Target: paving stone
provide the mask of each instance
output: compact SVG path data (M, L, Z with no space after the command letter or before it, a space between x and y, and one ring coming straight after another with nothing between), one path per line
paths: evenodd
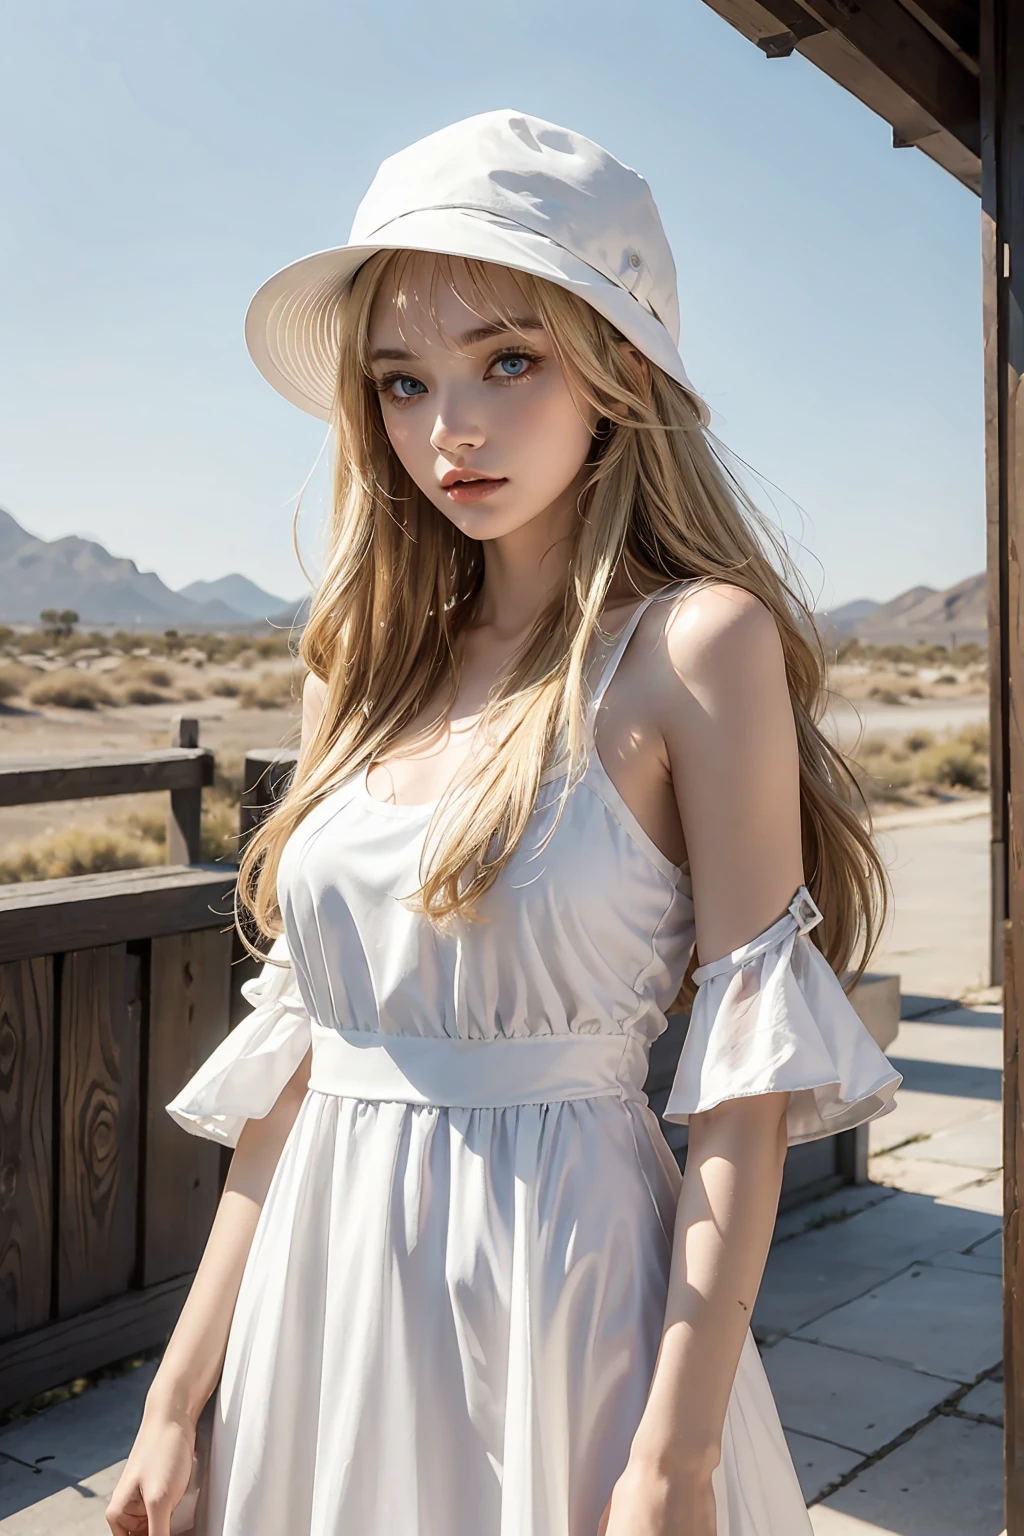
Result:
M0 1533L4 1536L110 1536L104 1512L124 1464L123 1460L75 1484L63 1483L56 1474L25 1473L32 1487L24 1484L10 1490L10 1499L0 1476Z
M1003 1061L1002 1021L1000 1012L953 1009L928 1018L901 1021L899 1032L886 1053L913 1064L912 1070L957 1065L970 1073L980 1068L1001 1074Z
M805 1202L779 1215L774 1229L773 1242L785 1241L801 1233L855 1214L892 1196L892 1190L883 1184L871 1182L866 1184L845 1186L821 1198Z
M815 1436L863 1456L876 1451L916 1423L958 1389L955 1379L943 1380L905 1366L792 1337L764 1350L762 1359L785 1430Z
M792 1431L786 1431L786 1438L800 1482L805 1502L809 1504L821 1496L825 1489L847 1473L863 1459L860 1452L850 1450Z
M849 1350L963 1382L972 1382L1002 1359L1001 1282L993 1276L924 1264L915 1267L803 1328L796 1337Z
M981 1169L998 1170L1002 1165L1002 1144L1003 1130L1001 1109L982 1115L955 1128L937 1133L924 1142L917 1142L896 1150L892 1155L902 1159L926 1158L933 1162L942 1162Z
M868 1124L870 1156L892 1151L916 1137L933 1135L969 1122L990 1107L987 1101L980 1101L974 1097L935 1092L919 1092L902 1085L896 1091L896 1109Z
M962 1209L988 1214L1001 1219L1003 1212L1003 1176L1000 1172L936 1198L936 1206L956 1206Z
M957 1406L957 1412L988 1418L1002 1424L1004 1408L1004 1391L1002 1381L989 1378L982 1382L964 1397Z
M1001 1231L996 1231L993 1235L972 1247L970 1251L974 1257L994 1259L999 1265L1001 1274L1002 1260L1002 1245L1003 1239Z
M962 1250L990 1235L1000 1223L988 1214L941 1204L926 1197L901 1192L844 1222L798 1236L771 1249L754 1311L753 1326L756 1338L768 1343L805 1325L885 1282L915 1261L947 1249Z
M981 1256L977 1250L973 1253L961 1253L950 1249L931 1256L927 1263L941 1267L950 1268L1001 1278L1001 1264L999 1260Z
M870 1157L869 1172L871 1180L887 1187L900 1189L909 1193L937 1196L945 1195L977 1180L977 1169L959 1168L944 1162L932 1162L923 1155L930 1143L921 1143L922 1157L915 1159L904 1158L902 1149Z
M900 1536L1001 1536L1005 1529L1003 1509L1002 1431L995 1426L942 1414L921 1428L911 1439L868 1468L810 1512L815 1536L867 1536L871 1533L896 1533Z
M141 1420L145 1397L157 1366L151 1361L131 1374L102 1382L77 1397L40 1413L17 1420L0 1433L0 1453L31 1465L46 1457L45 1467L73 1482L86 1479L115 1460L126 1458Z

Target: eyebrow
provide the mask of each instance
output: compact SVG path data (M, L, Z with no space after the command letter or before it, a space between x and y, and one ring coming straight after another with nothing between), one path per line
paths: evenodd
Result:
M543 329L542 323L535 317L512 317L508 322L498 321L487 323L464 332L458 339L460 346L465 348L510 332L529 332ZM402 349L387 348L374 349L371 355L371 361L415 361L417 354Z

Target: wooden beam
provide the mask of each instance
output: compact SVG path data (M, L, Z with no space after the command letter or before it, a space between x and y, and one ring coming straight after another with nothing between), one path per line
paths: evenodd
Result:
M796 50L889 123L901 142L914 145L974 191L980 190L980 172L977 94L978 84L967 61L950 52L928 27L895 0L881 0L881 11L874 0L860 0L860 4L800 1L801 8L819 22L829 20L822 30L797 41ZM705 0L711 8L756 45L762 46L784 28L794 0ZM832 25L844 12L844 23L855 23L856 42ZM924 66L916 64L918 39ZM966 108L970 97L975 103L973 109ZM956 133L945 121L958 124Z
M6 757L0 769L0 807L134 793L198 789L213 782L213 754L207 749L168 748L144 753L128 754L79 755L49 763L38 758L20 760Z
M188 1274L144 1290L133 1290L78 1317L50 1324L0 1344L0 1411L32 1398L36 1394L163 1342L172 1330L193 1278Z
M980 18L976 0L900 0L905 9L920 21L952 52L971 64L977 74L980 43Z
M843 0L801 0L806 9L826 25L829 31L846 40L863 58L922 109L936 126L951 134L971 155L980 156L979 90L976 78L914 17L896 0L862 0L854 6ZM814 39L809 41L805 56L814 59ZM772 9L776 0L761 0Z
M985 292L989 554L997 569L989 574L989 602L997 623L991 642L999 657L999 678L993 669L992 699L999 739L993 754L993 844L1002 828L1005 837L993 883L995 908L1005 891L1004 1014L1004 1220L1003 1243L1004 1303L1004 1447L1006 1536L1024 1536L1024 1233L1020 1217L1024 1173L1024 1078L1020 1069L1024 1025L1024 584L1021 567L1024 543L1024 10L1018 0L981 0L981 28L983 249L986 257Z
M171 866L118 871L0 887L0 963L98 945L136 941L160 935L231 926L235 873L229 866Z

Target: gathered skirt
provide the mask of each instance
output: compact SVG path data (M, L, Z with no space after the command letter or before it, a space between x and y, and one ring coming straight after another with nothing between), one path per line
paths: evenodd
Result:
M651 1109L607 1096L482 1110L370 1101L310 1091L289 1136L264 1206L238 1295L215 1412L209 1469L200 1496L196 1530L203 1536L572 1536L596 1536L600 1516L626 1460L646 1399L662 1331L680 1174ZM761 1361L748 1331L733 1389L715 1484L719 1536L802 1536L812 1530Z

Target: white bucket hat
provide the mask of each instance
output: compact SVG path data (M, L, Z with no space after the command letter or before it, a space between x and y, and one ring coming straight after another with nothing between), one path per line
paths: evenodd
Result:
M675 264L647 181L592 141L576 133L522 113L500 110L468 118L427 136L384 161L357 210L348 243L292 262L265 282L250 302L245 323L246 345L259 371L284 398L319 419L330 420L338 360L337 307L361 264L380 250L405 249L475 258L534 274L579 295L654 363L689 392L705 426L711 413L691 384L678 351L679 321Z

